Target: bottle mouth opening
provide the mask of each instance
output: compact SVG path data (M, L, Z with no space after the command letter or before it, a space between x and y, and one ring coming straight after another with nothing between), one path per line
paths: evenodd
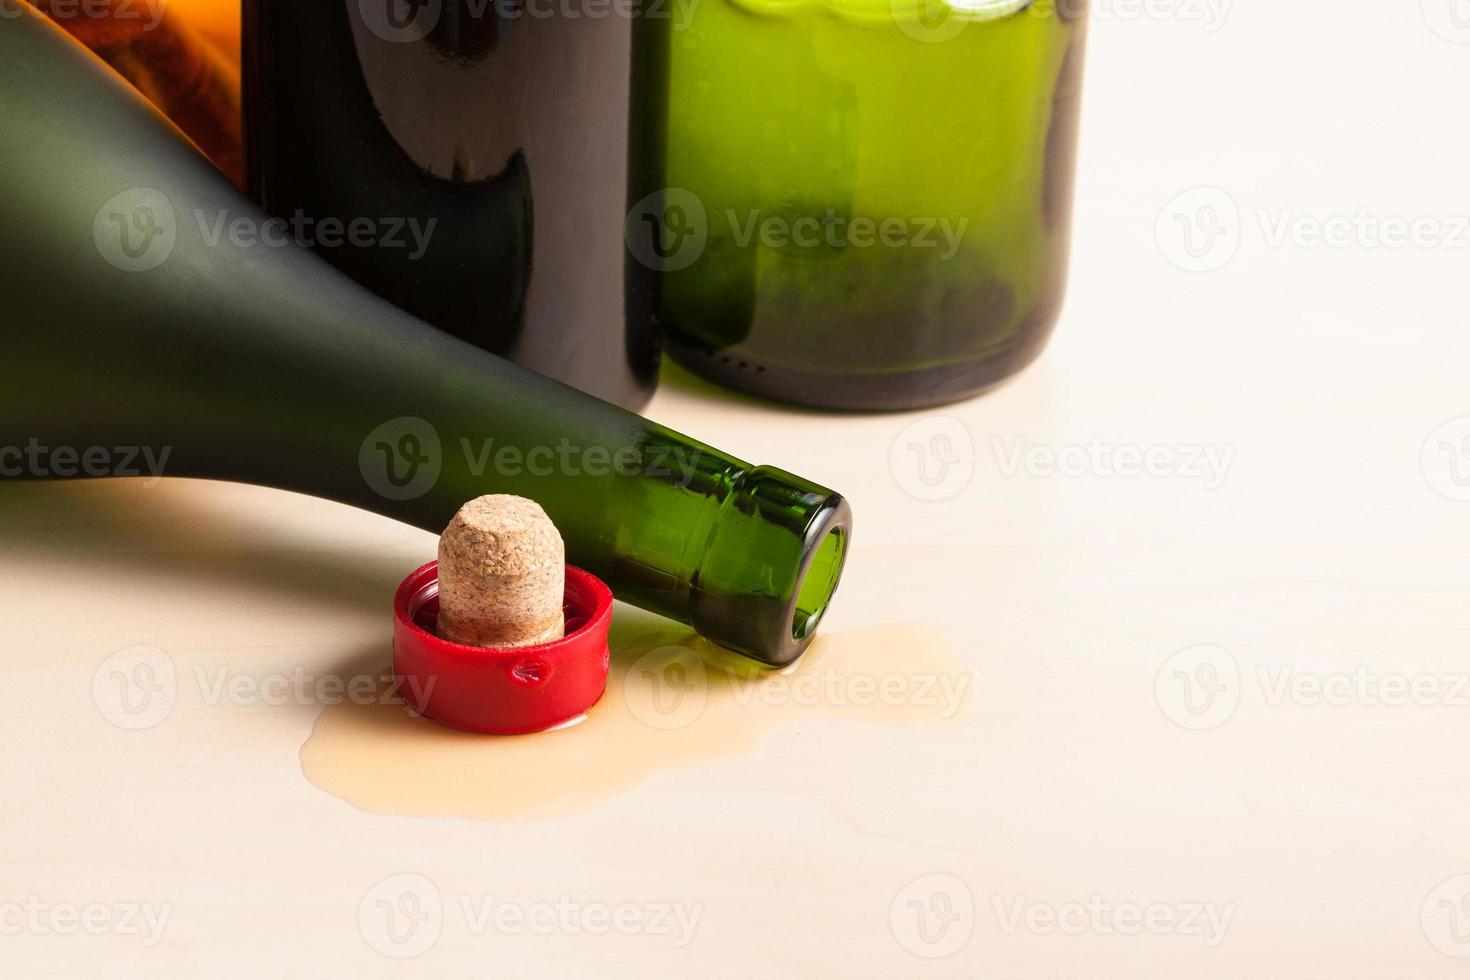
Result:
M847 531L845 525L837 524L829 529L818 546L799 586L791 628L792 639L799 643L809 638L817 628L837 587L845 561L847 544Z
M841 496L771 467L757 467L746 474L725 501L691 589L690 623L703 636L718 645L776 668L785 667L797 659L811 642L839 585L850 546L852 526L851 506Z

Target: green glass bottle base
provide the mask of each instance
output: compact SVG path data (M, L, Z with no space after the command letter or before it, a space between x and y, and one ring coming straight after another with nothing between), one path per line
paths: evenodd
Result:
M825 373L765 364L736 349L719 351L687 345L672 337L665 337L665 351L680 365L715 384L770 400L810 408L849 412L896 412L936 407L973 398L994 389L1031 364L1045 348L1051 329L1030 332L1023 344L989 356L957 364L891 373Z
M639 259L660 269L656 314L674 357L719 384L787 403L845 411L904 411L959 401L991 389L1034 360L1052 330L1065 284L1085 36L1085 6L1074 0L973 0L963 3L896 0L708 0L679 30L664 21L660 48L668 62L668 99L661 140L648 146L657 180L637 187L642 202L630 244Z

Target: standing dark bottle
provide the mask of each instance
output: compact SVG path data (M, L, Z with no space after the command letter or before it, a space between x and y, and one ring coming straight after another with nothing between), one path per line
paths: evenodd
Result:
M381 297L462 339L624 407L639 407L653 394L659 356L648 269L629 261L622 241L627 204L630 114L651 99L633 91L634 37L632 19L605 11L580 17L499 0L245 0L244 59L249 178L252 196L297 239Z

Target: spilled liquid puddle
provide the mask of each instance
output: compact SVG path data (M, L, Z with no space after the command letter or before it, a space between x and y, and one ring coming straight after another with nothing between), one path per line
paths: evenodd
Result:
M580 812L643 785L661 773L751 755L777 728L815 718L835 718L894 726L947 723L963 715L974 693L974 673L953 655L948 640L931 628L909 625L880 627L819 638L801 661L783 671L764 670L683 630L665 630L622 639L615 632L608 692L588 714L549 732L504 738L460 733L411 714L398 698L390 696L370 705L346 701L325 707L301 753L304 776L317 787L364 810L395 815L499 820L544 817Z

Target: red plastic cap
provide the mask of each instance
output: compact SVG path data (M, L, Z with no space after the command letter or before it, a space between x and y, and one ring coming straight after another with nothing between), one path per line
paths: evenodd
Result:
M614 599L609 588L592 574L569 566L566 570L565 608L567 636L554 642L512 649L485 649L445 641L436 635L439 606L436 561L414 571L398 588L395 598L394 669L399 691L414 710L444 725L477 733L510 735L542 731L582 715L599 701L605 691L609 667L608 638Z

